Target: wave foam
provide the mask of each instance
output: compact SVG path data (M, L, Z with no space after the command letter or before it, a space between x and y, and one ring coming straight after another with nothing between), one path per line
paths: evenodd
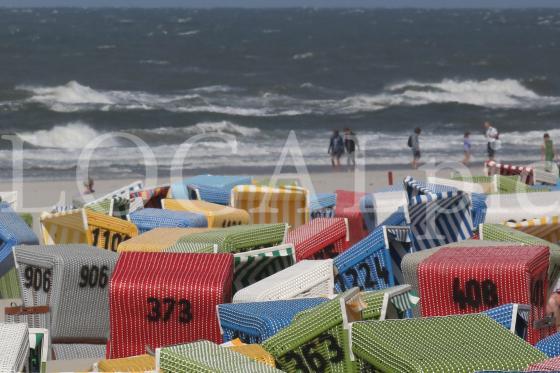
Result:
M17 133L17 136L24 141L37 147L50 148L59 148L76 149L83 148L93 139L100 135L100 133L83 122L74 122L64 125L55 126L49 130L41 130L30 132ZM101 145L105 147L113 146L114 142Z

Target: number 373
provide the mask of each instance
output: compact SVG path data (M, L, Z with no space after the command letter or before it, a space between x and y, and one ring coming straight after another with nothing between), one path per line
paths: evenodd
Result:
M170 321L174 311L178 312L178 321L181 323L187 323L191 321L193 317L190 300L182 299L176 300L176 299L169 297L161 299L153 297L148 297L147 302L151 308L151 309L147 316L147 320L153 322L166 322Z

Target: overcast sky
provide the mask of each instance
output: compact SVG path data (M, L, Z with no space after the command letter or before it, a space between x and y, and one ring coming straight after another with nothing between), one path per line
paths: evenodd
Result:
M49 6L106 7L110 6L127 7L247 7L253 8L310 6L321 7L400 7L473 8L513 8L536 7L560 7L560 0L0 0L0 6L20 7L41 6Z

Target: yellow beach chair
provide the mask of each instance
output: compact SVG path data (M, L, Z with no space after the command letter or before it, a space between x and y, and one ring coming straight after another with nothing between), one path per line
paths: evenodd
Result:
M519 222L506 222L505 225L515 229L545 240L555 244L558 244L560 240L560 216L553 216L551 217L542 217Z
M223 228L235 225L244 225L249 223L250 217L248 213L244 210L212 203L201 200L164 199L162 201L162 208L174 211L186 211L201 214L207 218L208 226L210 228Z
M41 224L43 240L46 245L63 244L71 244L82 243L108 250L116 251L120 243L138 235L137 227L133 224L127 221L100 213L85 209L78 209L51 214L45 212L41 217Z
M190 234L206 232L211 229L205 228L179 228L159 227L161 228L156 228L121 243L117 248L117 252L160 252L176 244L179 239Z
M236 208L246 210L250 216L250 224L288 223L293 229L308 222L310 218L309 201L309 193L307 189L301 187L289 186L278 188L264 186L250 185L238 185L232 189L231 196L231 205Z

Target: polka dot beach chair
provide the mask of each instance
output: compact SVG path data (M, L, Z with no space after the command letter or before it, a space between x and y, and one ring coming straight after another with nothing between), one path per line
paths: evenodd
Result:
M117 247L117 252L160 252L175 244L181 238L190 234L206 232L210 229L207 228L155 228L123 242Z
M331 297L333 294L333 266L331 258L324 260L305 260L300 262L236 292L233 298L233 303L241 303L288 299L297 298L322 297Z
M139 233L143 233L155 228L164 227L198 228L203 228L208 226L206 218L204 215L195 213L180 211L175 211L151 208L146 208L134 212L129 215L129 220L137 226Z
M242 209L248 211L251 224L274 223L286 223L295 228L308 222L310 218L310 202L309 193L306 189L299 187L290 187L274 188L265 186L247 185L238 185L233 188L231 194L231 205L236 208Z
M280 373L281 371L269 365L258 362L246 356L208 341L199 341L194 343L161 348L156 351L156 369L160 369L165 372L189 372L212 373L218 372L225 373L237 373L241 372L252 373Z
M200 214L205 216L207 220L209 228L223 228L238 225L249 224L249 215L245 210L237 209L227 206L220 205L200 200L187 200L165 199L161 201L164 209L175 211L185 211Z
M547 246L511 246L494 247L449 247L443 248L419 264L418 271L419 295L422 300L422 317L479 312L508 303L530 304L531 308L527 340L533 344L554 332L550 327L538 329L533 326L535 321L542 319L545 315L548 261L549 255Z
M320 193L311 196L309 210L310 208L310 215L311 219L322 218L330 218L334 217L336 202L337 195L333 193Z
M252 177L242 176L205 175L200 175L188 178L179 183L175 183L171 185L171 197L175 199L199 199L214 203L226 205L230 204L230 195L232 188L238 185L250 185L253 181Z
M190 234L183 237L174 245L165 250L168 252L207 252L205 253L219 252L238 253L266 247L274 246L283 243L288 229L287 224L256 224L254 225L243 225L226 228L211 230L207 232Z
M523 370L531 364L544 361L545 355L521 339L506 330L486 315L467 315L415 319L355 322L351 324L352 351L355 357L368 363L370 371L397 372L439 372L454 373L474 372L480 370Z
M369 233L359 206L360 200L364 193L342 190L336 190L336 198L335 217L341 218L345 218L348 220L349 234L349 246L352 246L363 238Z
M155 357L147 354L119 359L112 359L102 360L94 364L94 367L93 371L100 372L150 372L155 371L156 364L155 361Z
M217 305L230 302L233 273L233 258L231 254L189 254L128 252L121 254L110 282L110 335L107 354L107 358L120 358L143 354L147 345L154 348L204 339L220 342L221 338L217 316Z
M168 196L170 189L169 185L156 186L158 187L136 190L131 192L129 196L131 200L138 199L142 200L143 207L148 208L162 208L162 200Z
M51 246L19 246L15 248L14 254L19 274L22 298L24 307L50 306L50 333L53 343L97 343L105 341L109 328L109 311L108 298L109 282L117 260L117 254L109 251L98 250L86 245L55 245Z
M116 251L120 243L130 238L138 235L138 230L135 225L131 223L118 218L91 211L87 209L78 209L52 214L44 213L41 217L41 224L43 240L46 245L67 244L85 244L112 251Z
M106 344L52 344L52 350L53 360L67 360L90 359L103 359L106 354Z
M296 252L297 260L310 259L325 259L332 258L348 249L348 221L343 218L317 218L307 223L289 231L286 237L286 242L294 245Z
M539 341L535 346L538 349L544 353L549 357L556 357L560 356L560 332L557 332Z
M327 298L304 298L300 299L294 299L258 302L223 304L218 306L218 314L224 343L238 338L244 343L255 343L259 344L276 334L276 333L290 324L296 314L302 311L316 306L327 301Z
M527 331L531 309L529 305L524 304L510 303L511 304L506 304L481 312L493 319L505 328L523 339L527 340Z
M545 240L555 244L560 243L560 216L553 216L549 217L545 217L518 222L506 222L505 225L507 226Z
M530 365L525 371L528 372L559 372L560 370L560 357L556 357L554 358L548 359L544 361Z
M10 324L0 323L0 350L2 351L0 357L0 371L5 372L19 372L26 371L26 367L28 362L29 348L29 334L27 324Z

